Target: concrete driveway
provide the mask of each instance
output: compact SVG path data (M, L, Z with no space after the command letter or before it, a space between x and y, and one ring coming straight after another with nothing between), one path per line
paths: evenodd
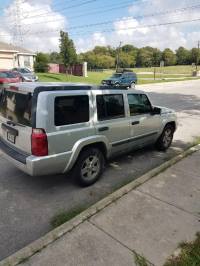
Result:
M173 146L167 153L158 152L151 148L129 154L113 161L109 164L106 171L101 180L91 187L87 188L80 188L73 182L72 178L60 175L43 177L31 177L19 171L0 154L0 260L6 257L51 230L50 222L51 218L61 210L69 210L75 207L85 207L94 203L106 195L127 182L136 178L150 169L160 164L167 159L174 155L200 135L200 81L191 81L138 86L138 88L149 92L150 97L155 105L163 105L174 109L178 112L179 122L179 128L175 135Z

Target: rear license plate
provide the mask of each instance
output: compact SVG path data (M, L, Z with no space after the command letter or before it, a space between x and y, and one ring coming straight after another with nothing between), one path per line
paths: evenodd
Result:
M15 144L15 139L17 137L9 132L7 132L7 140L12 143Z

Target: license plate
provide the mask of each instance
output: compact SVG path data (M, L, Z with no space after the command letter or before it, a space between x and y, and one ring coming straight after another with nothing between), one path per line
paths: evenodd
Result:
M15 144L15 139L17 137L9 132L7 132L7 140L12 143Z

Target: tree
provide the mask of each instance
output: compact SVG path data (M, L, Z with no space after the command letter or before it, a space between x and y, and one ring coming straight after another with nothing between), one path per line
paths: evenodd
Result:
M120 53L119 62L119 67L124 68L134 67L136 63L136 58L132 55L128 53L122 52Z
M198 56L199 58L200 56L198 49L199 48L192 48L190 51L190 63L195 63L196 65L197 60Z
M153 63L154 68L156 66L160 66L160 62L162 59L162 53L159 49L155 48L153 48L153 52L152 56L153 60L152 59Z
M67 32L61 31L60 32L60 54L63 62L66 67L71 66L77 62L77 56L75 47L72 39L70 39Z
M40 52L41 53L37 53L36 58L34 65L34 68L35 72L40 72L45 73L43 72L48 72L48 71L49 56L48 55Z
M61 56L61 54L57 52L53 52L49 54L49 59L50 63L61 64L63 63Z
M139 50L137 56L136 62L137 66L142 67L151 67L153 64L153 52L150 48L149 50L150 47L144 47L140 49Z
M186 49L184 47L180 47L176 50L176 54L177 64L180 65L185 65L190 63L190 52Z
M176 64L176 56L172 50L168 48L166 48L163 52L162 57L164 61L166 66L171 66Z

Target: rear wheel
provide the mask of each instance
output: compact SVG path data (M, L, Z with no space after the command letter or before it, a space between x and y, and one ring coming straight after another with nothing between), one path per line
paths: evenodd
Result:
M74 169L75 171L76 178L80 185L83 186L87 186L91 185L97 181L101 175L104 169L104 166L105 162L104 157L102 153L99 149L95 148L89 148L86 150L82 151L78 159Z
M161 151L163 151L167 150L170 146L172 142L174 133L174 127L172 125L168 124L169 125L166 125L161 135L157 141L156 144L157 149Z

